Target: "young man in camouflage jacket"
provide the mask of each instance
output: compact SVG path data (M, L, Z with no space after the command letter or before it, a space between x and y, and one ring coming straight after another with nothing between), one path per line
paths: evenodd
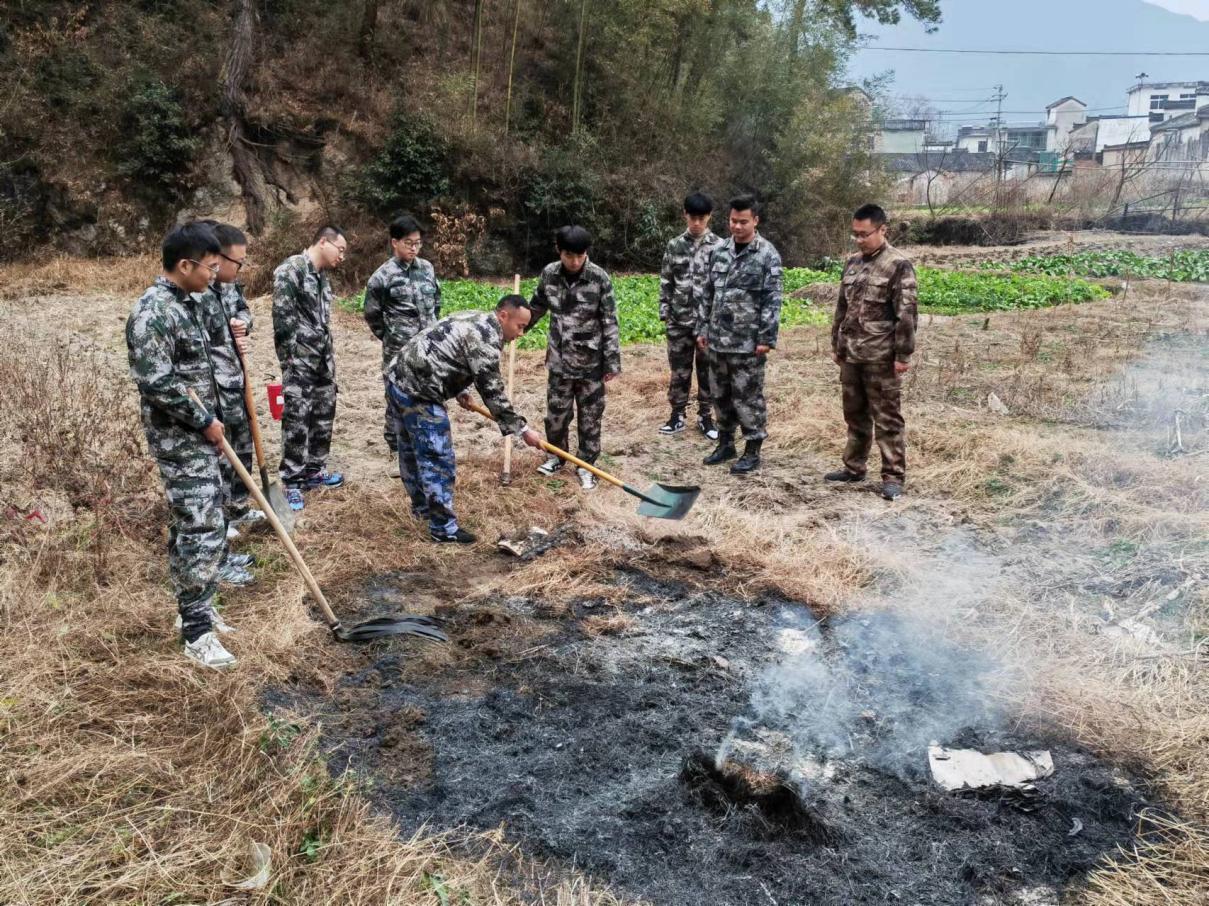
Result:
M229 224L207 220L201 221L212 228L221 245L219 268L216 278L200 297L210 343L210 352L227 439L247 470L253 471L253 447L250 423L245 401L245 376L238 350L247 351L253 318L238 277L247 257L248 240L243 231ZM249 506L247 489L226 460L222 458L220 465L223 470L229 538L238 536L238 526L255 523L265 518L262 512ZM250 566L251 558L245 555L232 555L227 560Z
M291 508L303 509L302 490L323 487L339 487L343 482L343 475L325 471L330 450L337 395L333 338L330 323L333 295L327 271L342 263L348 243L341 229L330 225L319 228L309 248L287 259L274 271L272 315L275 347L282 371L285 407L282 419L283 448L280 472Z
M708 228L714 202L706 195L694 192L684 199L685 232L669 241L663 258L660 277L659 318L666 326L668 360L670 369L668 396L672 414L658 432L667 435L679 433L685 426L685 413L689 403L694 367L697 374L698 430L710 440L717 440L718 434L713 422L709 385L708 356L696 343L696 289L709 252L722 240Z
M746 442L744 453L729 469L734 474L748 473L759 467L761 446L766 436L766 407L763 393L766 356L776 347L782 300L782 260L773 245L758 234L759 209L753 196L739 196L730 202L729 226L731 237L711 249L700 287L696 332L699 347L709 352L713 402L718 414L719 443L714 451L703 460L708 466L735 458L734 431L740 425Z
M844 467L825 476L828 481L853 482L863 481L874 432L881 456L882 497L891 501L902 495L905 478L905 425L901 410L901 376L908 371L914 350L917 319L917 280L912 262L886 241L886 212L877 205L866 204L853 213L852 236L859 249L845 264L832 327L832 356L840 368L843 408L847 429L847 442L843 458Z
M446 402L455 396L465 409L470 405L469 388L474 385L505 436L512 433L534 448L540 443L540 436L513 410L500 375L500 353L503 345L522 335L531 315L523 296L511 295L502 298L493 312L458 312L421 331L396 355L385 371L392 421L397 427L399 470L416 518L428 520L430 536L435 542L472 544L477 536L461 527L452 508L456 463Z
M409 215L402 215L392 222L389 229L392 257L377 269L368 282L364 298L364 317L374 336L382 342L384 369L404 345L424 328L433 324L440 318L441 289L431 262L419 257L422 235L418 222ZM387 401L383 434L391 453L397 452L396 430L390 419L389 385L387 385Z
M586 228L566 225L555 234L559 260L544 267L529 305L533 312L530 329L549 311L550 317L546 362L548 371L546 433L550 443L566 451L573 410L577 420L578 457L593 464L601 452L601 433L605 402L605 385L621 372L619 328L611 279L604 270L587 259L591 238ZM538 471L544 475L553 475L563 466L563 460L551 455ZM596 486L596 477L581 467L576 473L582 487L588 491Z
M217 273L221 247L210 226L192 222L170 232L162 245L163 272L136 303L125 326L131 374L139 390L141 417L149 449L159 469L169 506L168 560L187 657L203 666L218 668L233 666L236 660L218 639L214 605L226 546L222 478L219 463L223 424L201 304L193 294L203 292Z

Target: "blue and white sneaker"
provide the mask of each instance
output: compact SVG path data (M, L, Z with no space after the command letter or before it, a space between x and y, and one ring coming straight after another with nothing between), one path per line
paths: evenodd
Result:
M304 479L303 485L306 490L323 487L330 488L336 488L341 486L345 482L342 473L330 473L326 471L319 471L309 475Z
M297 511L303 510L305 505L303 496L299 489L294 487L286 488L285 496L288 504L292 510Z

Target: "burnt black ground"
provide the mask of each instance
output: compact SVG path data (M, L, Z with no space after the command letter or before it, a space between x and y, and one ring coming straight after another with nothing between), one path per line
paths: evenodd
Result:
M274 703L319 714L333 772L352 767L375 779L373 797L409 831L419 828L505 828L532 855L592 874L624 894L658 904L954 904L1010 902L1011 893L1025 887L1074 885L1099 857L1128 842L1142 797L1124 775L1055 735L1015 735L987 713L940 742L985 750L1049 748L1057 769L1027 801L942 794L928 783L925 750L906 752L896 765L870 742L885 742L874 729L837 750L834 739L821 740L816 753L834 766L834 777L800 787L802 814L782 828L751 804L724 802L685 766L716 752L736 719L749 719L752 689L782 655L772 644L780 629L810 627L810 615L797 603L769 599L752 605L709 593L693 593L634 574L618 578L631 588L636 627L619 636L585 636L565 616L539 652L513 663L498 659L481 665L486 684L467 676L422 676L393 643L343 680L334 706L297 690L283 690ZM922 711L896 715L899 723L923 720L929 710L950 708L952 689L914 679L936 665L913 663L913 652L887 650L861 660L854 697L878 719L880 689L914 683L906 699ZM512 599L494 604L526 620L543 612L533 601ZM851 640L834 645L825 631L823 657L841 656ZM400 746L400 726L423 742ZM970 664L972 655L953 650L954 663ZM450 625L455 639L471 614Z

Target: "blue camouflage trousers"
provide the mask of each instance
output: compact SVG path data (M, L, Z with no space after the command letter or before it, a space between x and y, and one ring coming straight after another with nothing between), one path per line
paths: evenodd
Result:
M444 405L417 399L389 385L390 416L396 437L400 476L411 500L413 514L418 518L427 518L432 534L451 535L459 529L453 509L453 495L456 467L449 417Z

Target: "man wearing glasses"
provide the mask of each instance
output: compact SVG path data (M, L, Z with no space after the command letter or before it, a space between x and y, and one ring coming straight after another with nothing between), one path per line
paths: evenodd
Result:
M169 569L177 602L186 657L211 669L233 666L236 660L218 639L215 604L221 565L226 549L222 475L218 464L224 425L198 293L204 292L219 271L221 245L210 226L191 222L169 232L162 245L162 273L136 303L126 325L130 372L139 390L141 417L150 452L156 460L166 493L170 520L168 538Z
M900 384L914 351L917 316L917 286L913 264L886 241L887 213L875 204L865 204L853 214L852 237L859 249L845 264L832 329L832 356L840 368L843 411L848 430L842 469L825 474L826 481L859 482L865 479L866 463L875 431L881 458L882 497L891 501L902 495L905 478L905 424L901 413Z
M343 484L343 475L325 470L330 449L336 404L334 345L330 324L333 293L327 272L344 261L348 241L340 228L329 225L320 228L306 250L285 260L274 272L272 313L275 349L281 366L285 403L282 421L283 447L280 472L290 506L297 511L304 507L302 491L324 487L334 488Z
M245 402L245 377L238 350L248 351L248 337L253 319L238 278L247 258L247 237L235 226L205 219L205 224L212 228L222 247L217 276L200 298L206 317L206 326L211 346L210 352L227 439L249 472L253 469L253 447L249 420ZM221 462L227 497L225 509L228 523L228 539L238 537L239 526L252 524L265 518L262 512L250 506L248 491L224 458ZM251 564L251 558L245 555L228 556L227 565L243 568Z
M397 428L391 417L388 381L385 372L391 361L406 343L426 327L436 323L440 316L441 289L431 263L419 256L422 243L421 228L411 215L401 215L390 224L389 232L392 257L377 269L368 282L364 298L364 317L375 337L382 342L386 405L384 425L384 438L392 454L397 454Z

